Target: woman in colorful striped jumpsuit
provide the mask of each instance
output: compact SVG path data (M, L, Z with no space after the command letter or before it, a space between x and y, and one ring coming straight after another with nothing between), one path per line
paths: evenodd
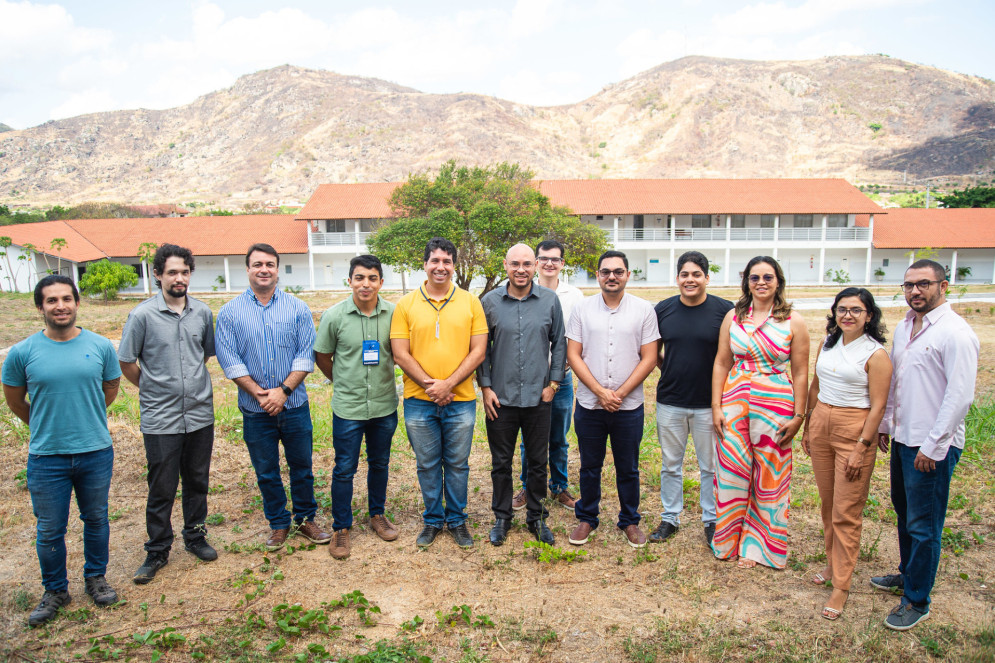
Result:
M805 323L784 299L785 282L781 268L774 258L759 256L751 259L743 273L742 296L723 321L713 373L712 392L713 420L717 438L716 470L717 524L711 548L719 559L739 559L739 567L750 568L758 563L777 569L785 568L787 556L787 530L792 462L792 442L804 420L808 381L809 337Z

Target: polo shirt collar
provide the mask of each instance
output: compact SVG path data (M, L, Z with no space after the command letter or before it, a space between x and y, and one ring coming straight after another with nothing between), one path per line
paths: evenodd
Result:
M454 295L456 287L455 283L451 282L451 287L449 291L440 299L434 299L433 296L429 295L427 286L428 280L426 279L420 287L421 291L424 295L426 297L435 301L443 301Z
M352 295L349 295L346 306L348 314L354 312L360 315L365 315L357 306ZM378 293L376 306L374 311L370 317L378 315L386 310L386 307L383 299Z

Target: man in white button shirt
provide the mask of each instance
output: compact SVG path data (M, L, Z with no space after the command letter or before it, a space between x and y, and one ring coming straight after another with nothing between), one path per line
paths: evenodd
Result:
M973 400L980 342L967 323L951 309L945 298L948 285L942 265L931 260L919 260L906 271L902 287L910 310L896 328L892 352L894 369L888 403L879 433L881 446L886 449L890 438L894 441L891 462L891 497L896 512L900 554L899 574L873 577L870 584L882 590L903 592L902 601L886 618L885 626L904 632L929 616L930 595L940 558L941 537L948 501L950 480L965 443L965 417Z

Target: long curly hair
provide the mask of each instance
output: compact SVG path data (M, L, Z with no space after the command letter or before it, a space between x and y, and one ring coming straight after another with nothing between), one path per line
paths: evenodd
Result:
M882 311L877 305L871 292L864 288L849 287L840 291L836 296L829 313L826 317L827 321L826 329L827 335L823 348L827 350L835 346L842 336L842 331L836 323L836 310L839 303L842 299L850 297L858 297L868 312L868 319L864 326L864 333L883 345L886 344L886 337L887 329L882 319Z
M749 278L752 268L759 263L766 263L773 268L777 281L777 286L775 290L773 306L769 317L782 322L790 317L793 306L785 300L784 293L786 284L782 269L776 259L769 256L757 256L749 261L743 273L741 287L742 293L735 306L735 319L738 323L744 320L752 304L752 295L749 289Z

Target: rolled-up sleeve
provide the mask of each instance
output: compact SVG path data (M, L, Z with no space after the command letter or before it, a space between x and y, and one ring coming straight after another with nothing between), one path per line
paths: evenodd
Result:
M308 307L302 303L297 315L297 349L291 365L291 371L300 371L311 373L314 369L314 345L316 336L313 319Z
M239 355L237 345L237 338L235 332L235 322L229 311L223 306L218 315L215 337L215 347L219 364L227 378L233 380L250 374L247 366Z

